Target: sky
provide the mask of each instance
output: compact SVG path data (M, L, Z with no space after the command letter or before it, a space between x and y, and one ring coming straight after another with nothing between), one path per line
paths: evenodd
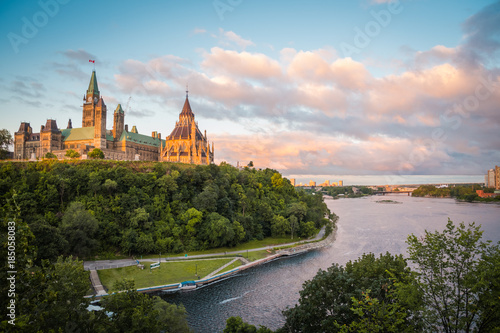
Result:
M125 111L125 123L148 135L157 130L163 138L171 133L184 103L187 84L190 103L201 131L206 130L209 141L215 143L215 163L245 164L252 160L257 168L274 168L288 177L342 175L480 175L500 163L500 2L481 0L430 1L426 0L277 1L245 0L171 1L107 1L55 0L27 1L3 0L0 4L0 127L15 133L22 121L29 121L35 132L49 119L56 119L58 126L65 129L70 118L74 127L81 127L82 101L90 80L94 61L100 91L108 108L107 129L112 127L112 112L120 102Z

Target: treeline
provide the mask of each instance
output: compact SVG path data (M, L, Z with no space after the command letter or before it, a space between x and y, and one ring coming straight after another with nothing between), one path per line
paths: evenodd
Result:
M493 245L488 241L481 241L482 231L473 223L467 226L463 223L456 225L449 220L445 230L432 232L426 231L424 237L412 235L407 238L408 254L404 256L387 253L377 257L371 253L349 262L344 266L334 264L326 270L320 270L313 279L304 283L297 305L283 311L286 323L276 333L358 332L500 332L500 244ZM244 322L238 316L228 319L224 333L240 333L245 332L266 333L273 332L265 327L259 328Z
M430 197L450 197L471 202L474 201L490 202L493 201L500 201L500 196L495 197L491 198L481 198L477 195L476 190L484 190L485 193L493 193L495 189L491 188L484 188L477 184L468 186L462 185L457 185L452 187L444 188L437 188L433 185L421 185L417 189L413 191L412 196L421 197L429 196Z
M370 195L374 194L372 189L365 186L354 187L357 189L357 192L354 191L352 186L335 186L333 187L324 187L322 188L322 192L323 192L330 196L335 197L342 195L351 198L360 197L364 195Z
M17 209L0 219L0 228L9 232L0 232L0 256L4 258L0 272L0 307L5 311L0 323L0 332L104 332L108 333L133 332L192 333L188 326L186 309L181 305L170 304L158 297L140 293L135 290L133 282L124 279L117 284L116 289L125 291L101 298L99 306L91 305L92 298L84 298L90 291L89 271L84 271L83 262L70 257L58 257L56 261L38 260L37 255L40 251L36 248L34 236L26 222L19 219Z
M126 255L191 251L234 245L254 239L261 239L268 236L282 236L292 234L307 237L315 233L317 229L326 224L329 212L320 195L310 195L297 190L275 170L237 169L227 164L203 166L196 166L171 163L150 162L84 161L43 161L31 163L6 162L0 165L0 210L5 215L15 205L19 211L19 218L27 222L34 235L40 259L54 259L61 254L85 257L98 253L105 254L120 252Z

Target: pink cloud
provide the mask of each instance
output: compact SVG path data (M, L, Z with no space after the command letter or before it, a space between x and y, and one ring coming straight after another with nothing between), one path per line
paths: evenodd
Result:
M211 73L216 74L223 74L235 77L254 79L260 79L275 78L281 76L281 69L280 64L276 61L263 54L257 53L239 52L222 49L218 47L211 48L211 53L207 54L201 65L202 68Z

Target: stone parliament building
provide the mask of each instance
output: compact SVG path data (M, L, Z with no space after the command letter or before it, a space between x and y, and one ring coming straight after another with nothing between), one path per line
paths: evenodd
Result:
M139 134L135 125L129 132L128 125L125 125L125 112L119 103L114 111L113 126L111 130L106 129L107 107L99 92L95 70L91 74L89 86L83 99L82 128L73 128L70 118L66 129L60 129L54 119L48 119L45 125L41 126L39 133L33 133L33 129L28 122L22 122L14 137L14 159L41 159L49 152L55 154L58 159L64 159L67 150L72 149L80 153L81 158L86 158L88 153L97 148L102 150L106 159L121 160L162 161L201 164L210 164L214 162L214 144L208 142L206 131L203 135L199 129L190 105L187 92L185 103L174 128L170 135L163 140L157 131L152 132L151 136Z

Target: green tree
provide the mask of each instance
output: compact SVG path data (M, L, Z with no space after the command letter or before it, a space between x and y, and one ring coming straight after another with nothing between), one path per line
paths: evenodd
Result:
M396 333L403 332L415 332L415 328L411 326L407 325L406 317L408 316L406 309L402 308L400 302L380 302L377 298L373 298L369 296L370 291L362 292L362 296L359 300L355 297L352 297L352 304L351 311L358 317L348 325L342 325L336 324L342 333L353 332L367 333L378 332L392 332Z
M294 236L294 232L298 229L299 225L297 217L294 215L290 215L290 216L288 219L290 227L291 234L291 238L292 240ZM314 227L314 222L313 225Z
M429 330L447 332L471 332L480 327L489 327L487 323L493 308L497 311L494 316L498 318L499 301L499 282L491 283L491 276L485 276L485 272L498 276L498 270L492 267L498 263L498 250L488 252L488 242L481 241L482 231L473 223L466 226L462 221L457 228L449 218L445 231L433 233L426 231L424 237L418 237L412 234L407 239L408 246L409 260L415 264L418 274L416 286L419 288L424 305L420 310ZM486 310L481 301L484 301L485 295L496 296Z
M111 312L110 319L110 325L106 328L106 332L155 332L176 333L191 332L187 324L186 316L186 312L183 306L177 306L166 302L156 295L152 297L146 294L138 293L134 286L133 281L123 281L115 286L124 292L119 293L103 298L102 303L105 310Z
M62 233L69 244L68 253L74 254L81 257L88 256L97 248L99 242L96 239L98 227L98 222L92 214L86 210L83 204L75 201L71 203L65 212L62 221L61 227Z
M49 159L53 159L57 158L57 156L51 152L47 152L44 156L44 158Z
M70 257L66 258L60 257L54 264L44 261L41 267L31 270L20 283L26 286L26 289L19 293L18 308L20 312L16 321L16 326L27 332L58 332L67 331L78 327L84 331L94 331L95 316L86 309L91 301L83 297L89 292L89 273L84 271L82 262Z
M271 223L271 232L274 237L280 236L284 236L286 234L290 232L290 223L287 219L280 215L275 215L272 220Z
M76 151L72 149L68 149L70 150L67 150L65 156L71 158L79 158L80 156L80 154Z
M309 238L316 234L317 230L316 230L314 222L310 221L309 222L303 223L302 222L301 229L301 236L305 238Z
M210 243L212 247L220 247L228 245L232 242L235 236L235 232L234 227L228 219L214 212L214 213L209 214L208 219L209 227L208 236Z
M1 129L0 132L0 159L6 159L8 155L8 146L12 144L13 143L13 139L10 133L7 129Z
M239 317L231 317L226 320L226 326L223 332L224 333L272 333L272 330L269 329L261 325L259 329L258 329L253 325L247 323L243 321L241 317L237 316Z
M88 157L92 159L104 159L105 156L102 150L98 148L96 148L91 151L91 152L88 153Z
M373 296L381 302L387 302L387 292L394 279L405 281L410 277L410 271L407 267L404 259L401 255L395 256L388 253L377 258L372 253L364 255L356 261L347 263L345 268L337 264L332 265L326 271L320 270L312 280L305 282L297 305L284 311L285 325L279 332L302 332L306 333L325 332L338 332L343 325L347 326L358 319L357 315L351 310L352 298L361 299L363 290L373 290Z
M202 220L203 214L195 208L191 208L181 215L180 219L186 223L186 229L187 233L190 237L194 237L197 233L198 226L201 222Z

